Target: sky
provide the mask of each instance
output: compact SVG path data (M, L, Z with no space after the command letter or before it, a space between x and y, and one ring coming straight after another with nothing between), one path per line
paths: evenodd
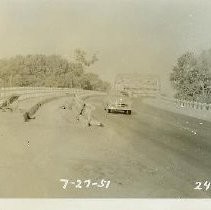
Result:
M169 74L176 63L176 59L188 50L199 52L211 48L211 0L0 0L0 57L10 57L19 54L60 54L66 56L71 56L75 48L80 48L86 50L89 54L96 53L99 60L89 71L97 73L105 80L112 80L118 73L132 73L155 74L159 75L164 82L168 80Z

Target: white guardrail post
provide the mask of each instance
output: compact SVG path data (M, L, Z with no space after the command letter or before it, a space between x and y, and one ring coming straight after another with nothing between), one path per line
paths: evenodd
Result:
M195 101L190 101L178 99L172 99L162 95L161 94L159 98L164 101L172 103L175 103L177 106L186 108L191 109L195 109L203 111L211 111L211 104L197 102Z

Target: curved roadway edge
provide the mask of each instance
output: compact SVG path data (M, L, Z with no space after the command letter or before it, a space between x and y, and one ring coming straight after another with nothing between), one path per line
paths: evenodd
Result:
M34 116L41 106L45 105L45 104L50 102L54 100L56 100L62 97L71 97L74 95L72 94L64 94L66 95L54 96L48 97L38 102L31 107L23 114L24 120L25 122L31 119L35 119L35 117Z

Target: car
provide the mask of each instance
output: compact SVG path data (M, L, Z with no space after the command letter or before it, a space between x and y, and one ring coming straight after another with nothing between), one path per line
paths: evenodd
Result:
M122 90L120 93L124 96L130 97L129 96L129 95L128 91Z
M108 113L117 112L131 115L132 111L131 106L131 102L127 99L122 96L114 96L112 97L108 97L107 101L105 105L105 109Z

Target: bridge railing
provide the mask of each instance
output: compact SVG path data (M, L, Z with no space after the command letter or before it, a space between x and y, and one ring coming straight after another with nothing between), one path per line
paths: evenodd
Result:
M75 93L79 95L83 94L84 93L95 92L93 91L85 90L81 89L71 88L64 88L46 87L11 87L7 88L0 88L0 105L11 96L14 95L19 95L18 101L29 99L30 98L48 96L52 96L50 95L57 96L62 95Z

